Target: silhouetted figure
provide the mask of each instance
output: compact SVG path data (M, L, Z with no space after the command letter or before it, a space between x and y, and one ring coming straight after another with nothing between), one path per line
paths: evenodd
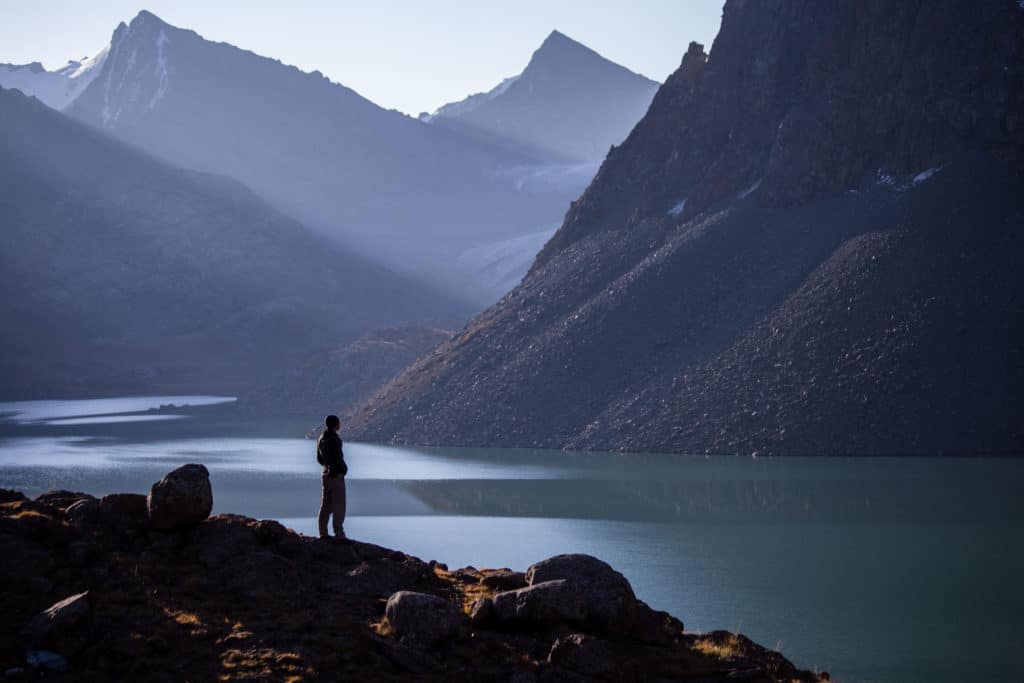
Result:
M325 428L317 443L317 462L323 466L322 479L322 496L318 516L318 531L321 539L328 539L328 518L333 515L333 530L336 540L348 542L343 528L346 512L346 499L345 476L348 470L344 458L342 441L339 434L340 428L340 419L335 415L328 415L325 419Z

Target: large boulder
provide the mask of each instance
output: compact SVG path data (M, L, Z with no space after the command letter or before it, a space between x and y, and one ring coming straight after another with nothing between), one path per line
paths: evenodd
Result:
M532 586L555 581L564 581L575 589L581 596L586 606L588 620L607 630L621 630L626 622L631 621L638 602L628 581L623 575L601 560L585 554L566 554L552 557L532 565L526 572L527 583Z
M499 622L526 622L539 624L576 623L584 621L588 614L588 606L584 596L576 586L565 580L556 580L538 583L520 589L498 593L493 596L489 615Z
M462 619L451 602L439 596L409 591L399 591L390 596L386 605L386 618L388 624L397 636L410 636L423 644L434 644L455 635L462 626Z
M209 517L213 504L213 497L207 468L200 464L187 464L168 473L160 481L153 484L148 500L148 510L150 523L153 528L165 530L177 529L196 525Z
M22 633L27 642L34 645L40 645L55 642L67 642L70 631L76 628L88 613L90 608L87 591L66 598L58 602L36 615L25 628Z

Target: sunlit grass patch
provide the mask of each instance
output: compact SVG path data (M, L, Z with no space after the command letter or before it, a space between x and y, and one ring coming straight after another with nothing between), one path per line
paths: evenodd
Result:
M698 640L694 645L694 649L706 655L724 659L736 657L740 657L745 655L745 648L739 637L735 634L731 634L723 639L717 640L706 638Z

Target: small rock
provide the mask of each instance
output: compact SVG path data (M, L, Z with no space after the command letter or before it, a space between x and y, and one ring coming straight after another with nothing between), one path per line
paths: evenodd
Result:
M22 634L29 643L42 643L64 637L69 630L76 626L89 611L88 591L64 598L35 616L24 629Z
M187 464L170 472L153 485L147 501L150 524L157 529L174 529L197 525L209 517L213 504L213 497L207 468L200 464Z
M29 665L34 668L58 672L65 672L69 670L67 659L62 655L55 652L44 650L33 650L26 653L26 660Z
M411 636L417 640L426 644L433 644L451 637L458 631L461 625L461 620L452 603L442 597L409 591L399 591L389 597L385 612L387 621L397 636Z
M493 596L493 614L495 619L501 622L515 621L545 624L582 622L588 616L588 606L583 595L576 586L564 579L539 583L512 591L498 593Z

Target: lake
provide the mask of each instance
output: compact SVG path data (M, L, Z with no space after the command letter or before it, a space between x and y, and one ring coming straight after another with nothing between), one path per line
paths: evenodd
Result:
M626 575L640 598L681 618L689 630L731 629L782 651L800 667L831 671L834 679L854 683L1024 681L1024 661L1017 652L1024 637L1024 512L1024 459L766 458L622 454L503 449L389 447L351 442L344 447L350 470L348 535L453 566L524 568L558 552L586 552L602 558ZM202 462L210 468L216 511L277 519L299 532L314 534L320 482L313 441L303 438L317 420L281 422L254 419L229 398L193 396L0 403L0 488L16 488L32 495L57 487L93 493L145 492L164 472L186 462Z

